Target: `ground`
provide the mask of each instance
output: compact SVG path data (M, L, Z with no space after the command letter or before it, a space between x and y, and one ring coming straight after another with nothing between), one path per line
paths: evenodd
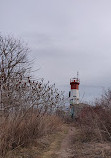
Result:
M24 149L19 150L15 150L15 155L12 156L9 152L6 158L111 158L111 143L109 142L83 142L79 139L78 135L78 131L76 127L74 125L70 124L71 125L63 125L61 131L59 131L43 138L35 142L35 146Z
M56 143L54 143L55 141L52 143L50 149L46 152L44 152L43 157L44 158L111 158L111 143L107 142L85 142L85 143L80 141L78 137L78 130L73 126L67 126L67 132L65 134L61 134L62 139L60 139L59 143L58 140L56 138ZM57 145L59 144L59 148L57 148Z

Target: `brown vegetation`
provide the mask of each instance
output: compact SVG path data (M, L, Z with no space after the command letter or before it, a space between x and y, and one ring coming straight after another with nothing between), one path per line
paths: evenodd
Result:
M106 98L108 99L107 101L102 97L103 98L99 100L101 101L96 102L96 104L97 105L93 106L84 107L81 112L79 116L78 123L82 136L83 141L111 141L111 106L106 103L111 102L110 101L110 98ZM107 96L111 95L111 91L108 90L106 94L105 92L105 96L107 93ZM104 100L104 105L103 103Z
M21 116L17 118L15 118L11 117L5 120L4 121L1 126L1 131L0 138L1 136L0 143L0 153L3 157L8 151L13 150L14 150L19 147L27 147L31 145L37 144L37 139L42 137L53 133L60 129L60 127L61 123L59 118L55 116L48 116L50 115L39 116L38 118L37 113L35 113L30 112L21 120Z
M0 36L0 154L3 158L7 153L8 151L17 149L19 147L26 147L35 142L39 138L46 135L54 132L59 129L61 123L61 119L56 116L56 110L60 111L64 103L64 96L62 92L58 92L58 89L55 88L55 85L50 85L49 82L44 84L44 80L34 81L30 75L29 70L29 64L27 60L27 54L29 50L18 40L8 37L4 37Z

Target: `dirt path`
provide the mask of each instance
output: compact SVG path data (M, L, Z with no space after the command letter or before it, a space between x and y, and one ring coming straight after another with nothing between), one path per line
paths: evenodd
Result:
M64 127L60 134L56 136L54 141L51 144L49 149L45 152L41 158L111 158L111 143L109 142L101 142L103 143L97 142L82 142L80 138L78 136L78 130L72 125Z
M76 127L73 127L65 125L64 127L63 125L62 131L58 134L55 135L55 139L53 141L50 145L50 146L46 152L44 152L41 158L72 158L72 148L71 150L72 144L72 139L73 141L72 137L74 136L75 128Z
M75 127L69 127L69 130L66 136L63 140L61 144L61 147L59 152L58 153L58 158L72 158L73 157L72 152L72 148L71 150L72 144L72 140L74 139L72 139L74 135L75 131Z
M79 140L77 135L78 131L77 131L76 127L72 127L74 126L70 127L69 128L68 133L66 135L61 144L60 150L59 151L57 155L58 155L57 158L111 158L111 143L105 142L101 143L97 142L86 142L84 143Z

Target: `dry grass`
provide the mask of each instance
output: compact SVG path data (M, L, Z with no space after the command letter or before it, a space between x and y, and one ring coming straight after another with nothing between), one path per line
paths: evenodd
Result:
M76 123L76 129L77 129L73 139L73 153L74 157L79 158L110 158L111 156L111 110L107 108L105 108L101 106L92 106L87 107L84 107L81 112Z
M26 113L28 114L24 116L26 117L14 117L10 116L9 118L2 118L2 123L0 127L0 154L1 156L5 156L9 151L13 151L21 147L24 148L29 147L30 145L34 146L37 142L37 138L38 139L53 133L59 130L60 130L61 120L57 116L51 115L36 116L38 115L35 113Z
M84 134L82 134L82 132L80 128L76 127L74 132L72 136L70 148L70 154L69 158L111 158L111 142L104 141L100 142L99 140L99 142L92 139L92 140L85 139L86 137L84 139Z
M73 144L73 150L72 148L73 153L72 151L73 158L111 158L111 144L105 142L103 143L96 143L92 142L84 143L77 142Z
M83 142L92 141L100 141L98 142L107 141L111 141L111 110L104 109L104 108L100 106L96 106L94 107L87 107L82 109L84 110L82 110L77 122L79 124L77 124L80 130L81 136L81 138Z

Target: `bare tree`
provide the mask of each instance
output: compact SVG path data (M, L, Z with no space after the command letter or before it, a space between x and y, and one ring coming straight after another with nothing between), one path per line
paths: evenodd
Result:
M102 98L96 99L95 103L97 106L101 106L105 108L106 109L107 109L111 110L111 89L109 89L105 91L104 92L101 97Z
M26 69L25 65L27 62L26 55L28 51L28 48L25 47L20 41L21 40L17 40L11 37L4 37L0 35L0 98L1 110L4 110L4 108L8 108L8 107L12 106L12 94L13 94L15 89L15 85L21 81L19 80L22 80L27 69Z
M10 113L8 112L13 111L18 113L18 111L22 111L23 113L27 111L27 109L34 108L38 109L39 113L45 114L46 113L53 113L56 109L64 104L64 96L62 92L58 92L58 89L55 88L55 83L54 85L50 85L48 81L48 83L44 83L43 79L40 81L33 81L27 72L28 69L27 64L28 63L27 58L27 54L29 50L28 48L23 45L20 41L10 37L5 37L0 36L0 98L1 110L5 112L6 113Z
M27 59L27 54L29 50L28 48L24 46L20 40L17 40L11 37L4 37L0 36L0 111L2 111L2 118L0 115L0 155L5 155L8 151L13 149L19 146L26 145L34 140L39 137L45 134L53 131L58 128L60 121L56 116L56 110L64 104L64 97L63 92L59 92L57 88L56 90L55 84L51 85L48 81L47 83L42 79L38 81L31 78L29 71L29 63Z

